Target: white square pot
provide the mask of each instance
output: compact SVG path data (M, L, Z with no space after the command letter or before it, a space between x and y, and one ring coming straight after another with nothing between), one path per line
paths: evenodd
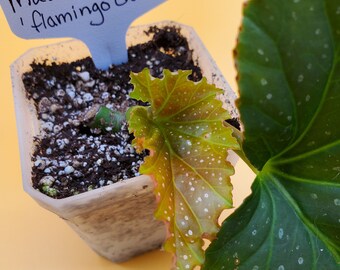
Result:
M79 41L72 40L67 42L59 43L30 50L14 62L11 67L17 126L21 160L22 178L24 190L43 207L58 215L68 223L88 244L94 251L112 261L118 262L127 260L134 256L160 247L166 236L166 230L163 223L155 220L153 214L156 207L156 201L153 192L154 182L147 176L140 176L70 197L62 199L53 199L33 188L31 181L31 169L33 165L31 159L34 148L33 138L40 133L40 126L33 103L27 99L22 79L22 74L31 70L30 65L33 61L41 62L47 60L58 63L74 61L89 56L89 52L85 45ZM235 95L231 90L216 65L192 28L172 22L166 21L154 24L160 27L167 25L173 25L181 28L181 33L188 39L189 45L193 52L193 56L197 61L202 70L203 75L212 83L226 91L226 95L231 103L226 105L233 115L237 115L233 106ZM130 28L127 35L127 42L128 46L146 42L150 39L144 32L152 25L145 25Z

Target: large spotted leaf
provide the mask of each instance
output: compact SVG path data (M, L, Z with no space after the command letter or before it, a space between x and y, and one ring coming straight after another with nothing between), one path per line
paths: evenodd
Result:
M169 230L169 235L165 245L166 250L176 254L176 269L191 269L203 263L204 259L202 236L207 237L213 237L219 229L217 219L222 210L232 206L230 175L234 174L234 169L227 161L227 149L238 149L238 144L231 134L232 130L223 125L224 120L230 118L228 114L222 107L222 102L215 97L223 91L207 83L205 79L197 83L188 80L189 71L179 71L176 75L165 69L163 79L156 79L151 77L149 72L147 68L138 74L131 74L131 81L135 88L130 97L150 103L150 107L134 107L128 112L129 129L135 135L134 145L138 150L146 149L150 150L150 156L146 158L140 169L140 173L151 175L156 181L155 191L159 202L155 217L166 222Z
M327 270L340 269L340 62L340 0L251 0L245 9L243 23L236 52L239 77L240 98L238 103L245 130L243 148L250 161L259 171L252 188L252 194L234 214L225 221L216 241L208 248L205 269L209 270L220 269L323 269Z

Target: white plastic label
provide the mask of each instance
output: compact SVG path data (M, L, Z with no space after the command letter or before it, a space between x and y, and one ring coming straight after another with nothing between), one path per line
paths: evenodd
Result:
M73 37L81 40L86 43L92 55L95 65L99 68L106 69L112 64L119 64L127 61L127 54L125 38L127 30L132 21L143 14L166 0L107 0L103 1L87 0L0 0L0 2L12 31L18 36L27 39L32 39L58 37Z

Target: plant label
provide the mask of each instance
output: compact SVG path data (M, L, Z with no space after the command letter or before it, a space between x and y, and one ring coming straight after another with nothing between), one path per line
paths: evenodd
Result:
M59 37L73 37L81 40L86 43L92 55L92 57L97 68L106 69L112 64L120 64L128 61L125 38L127 30L132 21L146 12L160 4L166 0L89 0L0 0L0 3L13 33L20 37L27 39L33 39Z

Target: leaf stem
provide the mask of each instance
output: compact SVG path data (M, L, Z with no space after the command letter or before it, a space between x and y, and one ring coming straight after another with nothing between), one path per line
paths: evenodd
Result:
M242 132L227 122L225 120L224 125L232 129L233 133L232 134L237 140L240 146L240 149L238 150L233 150L249 167L257 176L259 174L259 170L253 166L247 157L242 148L244 139L243 134Z
M104 106L99 105L95 105L86 113L82 120L88 127L92 128L96 128L100 129L104 131L110 131L114 133L119 131L122 127L123 123L126 119L125 113L120 112L111 110Z

